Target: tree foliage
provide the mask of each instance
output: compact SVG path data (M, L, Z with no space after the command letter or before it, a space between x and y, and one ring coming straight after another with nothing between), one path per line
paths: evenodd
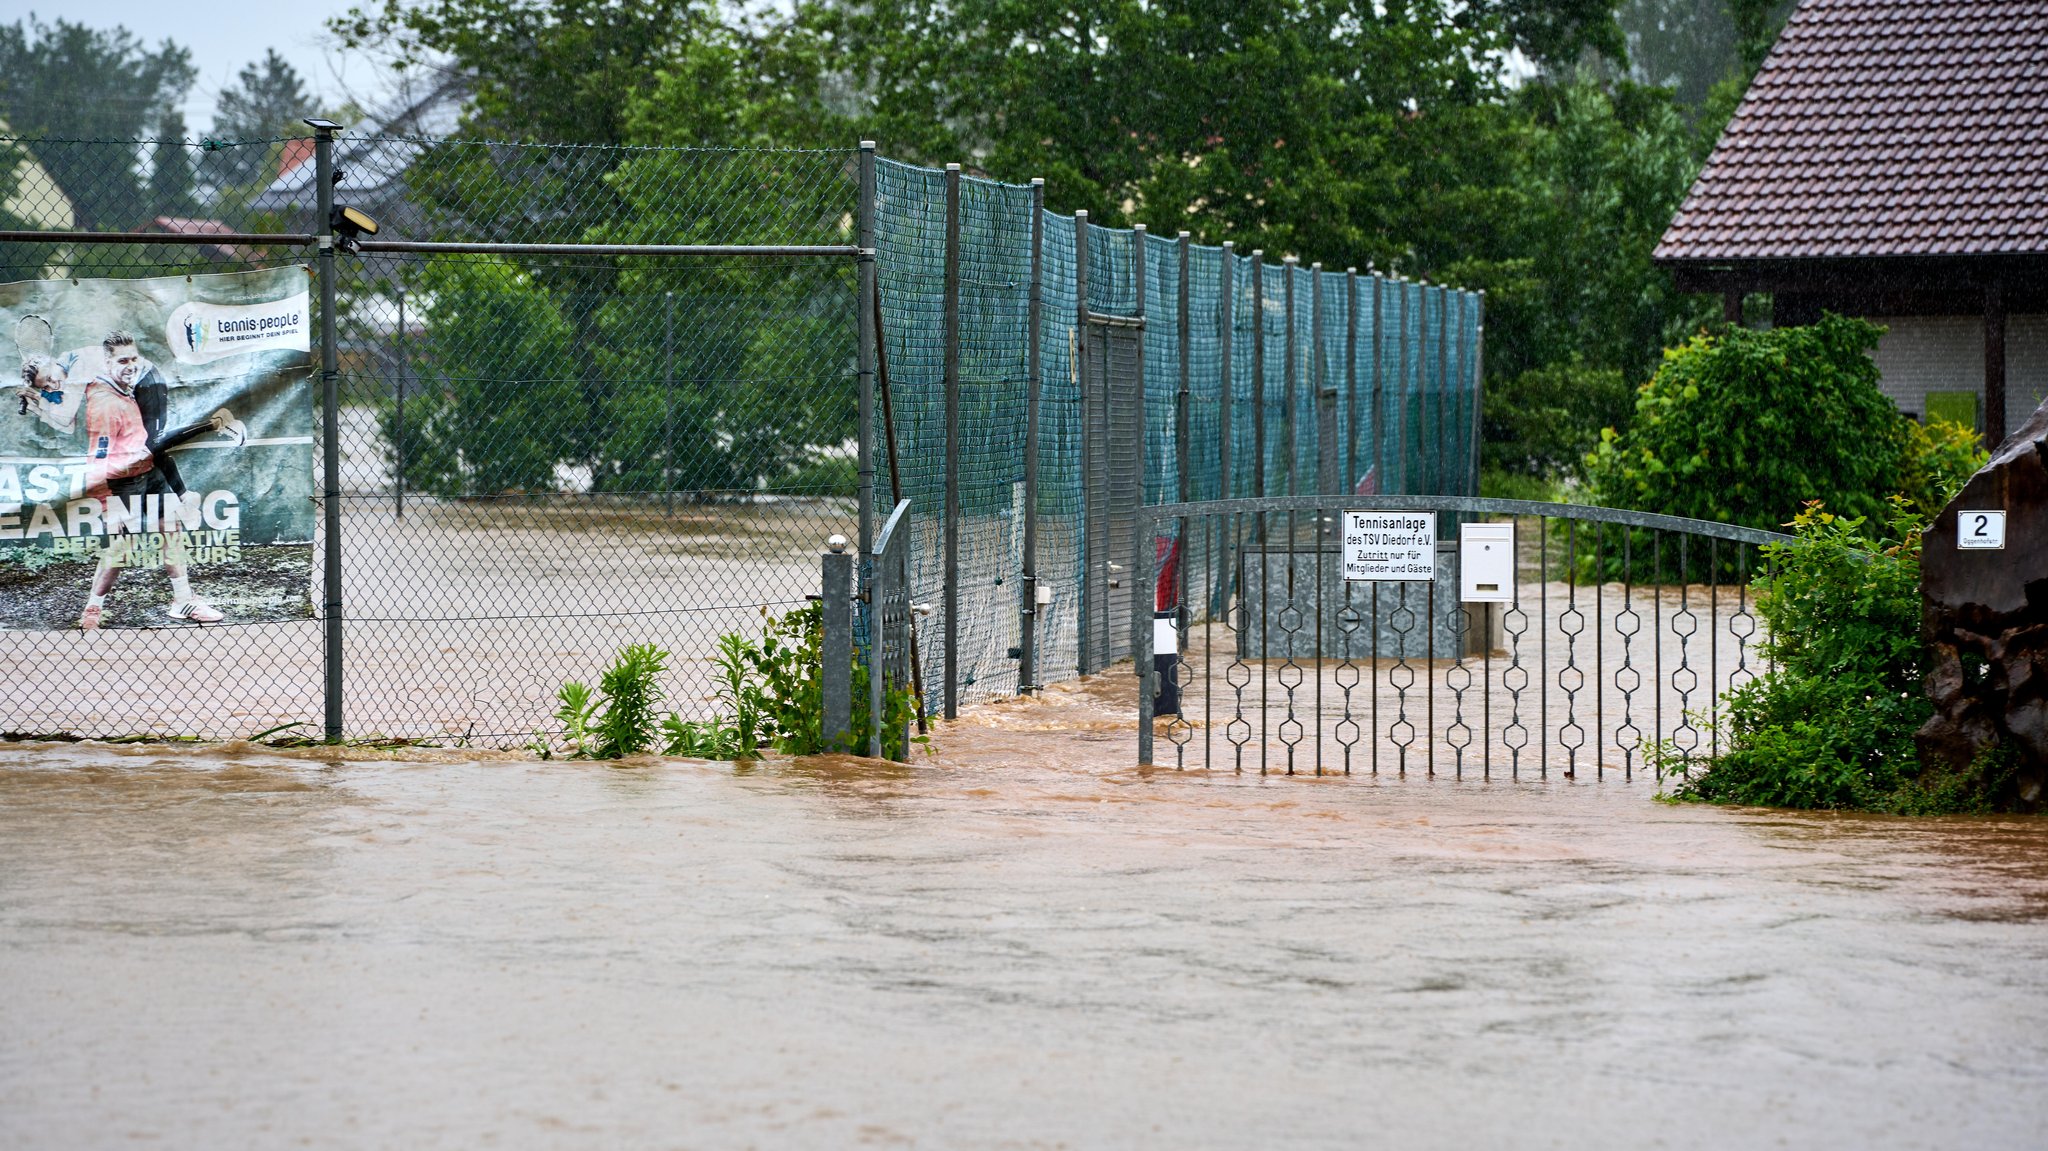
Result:
M273 49L240 70L235 84L223 90L218 97L210 135L213 142L240 146L221 149L211 172L219 182L235 187L265 183L276 174L282 139L306 134L302 118L314 111L313 98L296 69Z
M1809 501L1824 501L1835 514L1853 518L1882 517L1888 495L1901 490L1909 441L1904 418L1878 387L1878 371L1870 356L1882 331L1865 321L1829 315L1813 326L1757 331L1739 328L1697 337L1669 351L1655 378L1639 391L1632 421L1625 431L1608 430L1587 465L1594 499L1606 505L1775 529Z
M32 16L0 28L0 115L15 135L77 141L129 141L183 126L166 123L196 77L188 51L166 40L152 51L125 28L96 29L60 18L49 25ZM125 230L141 223L149 213L148 183L139 161L109 168L105 149L57 145L38 150L37 159L70 200L80 228Z

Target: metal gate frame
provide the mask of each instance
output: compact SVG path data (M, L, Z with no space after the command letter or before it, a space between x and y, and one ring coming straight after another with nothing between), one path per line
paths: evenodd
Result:
M1334 735L1348 776L1353 751L1365 743L1377 775L1382 741L1380 671L1385 667L1401 708L1387 732L1403 776L1416 743L1429 775L1447 752L1460 779L1470 759L1491 780L1496 746L1509 758L1514 778L1520 778L1524 751L1533 751L1537 778L1548 779L1552 746L1566 755L1562 773L1570 779L1589 744L1595 777L1604 779L1608 753L1618 750L1626 780L1649 745L1667 742L1684 757L1719 741L1714 724L1721 692L1759 674L1750 657L1763 629L1750 607L1749 577L1770 570L1752 551L1793 537L1754 528L1621 509L1460 496L1325 495L1174 503L1139 507L1129 552L1139 575L1151 572L1149 549L1157 532L1176 520L1189 544L1209 554L1181 560L1182 579L1192 567L1226 587L1243 542L1263 535L1274 516L1315 526L1315 536L1345 508L1436 513L1461 523L1479 516L1537 519L1537 586L1532 596L1521 592L1501 611L1505 656L1495 659L1491 633L1477 656L1462 651L1476 626L1472 606L1458 608L1460 649L1446 658L1382 658L1375 638L1370 660L1349 653L1326 659L1320 631L1312 658L1253 659L1233 654L1221 691L1235 710L1218 728L1213 675L1206 670L1197 701L1205 762L1214 767L1213 735L1222 729L1242 771L1246 747L1256 741L1260 774L1267 773L1268 730L1284 749L1286 773L1294 775L1299 745L1321 776L1326 735ZM1154 708L1160 687L1145 579L1133 580L1130 643L1138 678L1138 763L1155 763ZM1183 767L1198 722L1190 717L1189 621L1182 619L1182 643L1171 668L1183 708L1167 727L1177 767ZM1205 642L1221 614L1226 640L1242 632L1242 585L1218 601L1198 595L1190 605L1212 605L1200 621ZM1327 610L1320 591L1329 573L1317 569L1312 613L1319 628ZM1362 618L1346 593L1340 626L1353 629ZM1640 667L1633 656L1647 630L1650 663ZM1439 667L1449 723L1438 724ZM1246 698L1253 678L1275 698ZM1581 546L1592 561L1590 582L1580 574ZM1608 660L1610 642L1619 646L1619 663ZM1495 726L1496 696L1507 722ZM1362 678L1367 667L1374 675L1369 696ZM1675 558L1678 580L1663 582ZM1255 709L1256 740L1246 707ZM1647 565L1649 582L1633 579Z

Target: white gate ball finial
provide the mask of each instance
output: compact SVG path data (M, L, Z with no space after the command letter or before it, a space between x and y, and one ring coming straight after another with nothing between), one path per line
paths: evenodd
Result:
M827 546L833 553L842 553L846 550L847 540L843 535L834 534L828 537Z

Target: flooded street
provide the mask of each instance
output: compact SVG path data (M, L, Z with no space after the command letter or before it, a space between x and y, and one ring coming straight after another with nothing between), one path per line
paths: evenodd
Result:
M1914 820L1713 810L1653 802L1654 784L1277 777L1132 769L1128 711L1075 690L987 708L941 735L937 758L903 767L827 758L754 767L651 761L626 768L421 751L387 759L230 748L0 746L0 1146L623 1147L2038 1147L2048 1143L2048 821L2026 818Z

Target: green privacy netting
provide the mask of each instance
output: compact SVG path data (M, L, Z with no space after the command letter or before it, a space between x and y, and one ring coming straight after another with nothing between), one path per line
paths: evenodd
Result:
M1144 499L1149 502L1319 492L1477 494L1476 421L1483 300L1473 293L1370 274L1323 269L1040 213L1040 327L1030 331L1034 201L1032 188L961 176L958 180L959 484L957 683L961 700L1012 694L1018 689L1026 502L1037 509L1037 575L1053 601L1037 618L1037 681L1048 684L1078 674L1084 504L1081 476L1082 393L1077 364L1077 235L1086 246L1088 311L1144 318ZM913 585L917 602L940 606L944 590L947 177L945 172L884 161L878 165L875 213L882 328L901 494L913 501ZM921 621L919 639L927 700L942 696L945 622L937 609ZM1024 489L1030 340L1038 340L1040 389L1037 489ZM890 504L886 445L878 455L877 502ZM1185 389L1188 450L1183 458L1179 425Z

